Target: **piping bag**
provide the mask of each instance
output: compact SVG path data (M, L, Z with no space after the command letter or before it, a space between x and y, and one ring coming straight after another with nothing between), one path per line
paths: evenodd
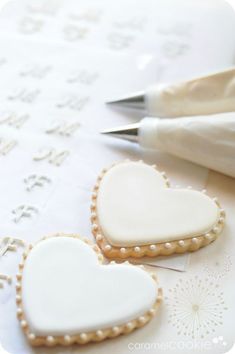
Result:
M235 178L235 112L232 113L223 113L215 115L178 118L172 119L146 118L142 119L139 123L128 125L114 129L103 131L102 133L114 136L120 138L139 143L142 148L160 150L176 156L222 173Z
M108 104L122 106L129 108L141 109L147 112L148 116L153 116L170 118L188 116L210 114L214 114L222 112L230 112L235 111L235 66L226 70L199 77L186 81L170 84L158 84L148 87L145 92L139 92L114 101L107 102Z

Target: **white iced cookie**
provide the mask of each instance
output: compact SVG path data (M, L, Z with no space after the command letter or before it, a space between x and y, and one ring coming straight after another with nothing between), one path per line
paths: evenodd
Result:
M169 188L169 182L164 173L158 171L155 166L151 166L141 162L126 161L115 165L101 173L94 188L92 196L91 212L92 230L98 244L106 256L110 258L120 258L167 255L189 251L194 251L212 242L222 230L225 214L216 199L212 199L204 193L190 189Z
M17 313L22 328L31 344L36 346L41 345L53 346L58 344L63 345L69 345L75 343L84 344L91 341L100 341L106 338L115 337L121 334L130 332L136 328L144 325L154 316L161 301L162 293L158 286L155 278L147 271L139 267L128 264L112 264L108 265L102 264L103 258L98 247L87 240L83 240L76 235L67 235L60 234L43 239L23 255L23 261L19 266L19 273L17 277L16 291Z

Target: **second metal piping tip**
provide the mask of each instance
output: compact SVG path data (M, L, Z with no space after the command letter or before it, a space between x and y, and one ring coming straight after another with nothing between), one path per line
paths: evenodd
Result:
M118 138L126 140L133 142L138 142L138 136L139 128L140 124L138 123L133 123L135 124L131 124L115 128L102 131L101 130L101 134L108 135Z

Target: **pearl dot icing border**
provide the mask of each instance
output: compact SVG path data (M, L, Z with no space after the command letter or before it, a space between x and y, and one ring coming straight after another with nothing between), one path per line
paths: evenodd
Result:
M33 246L31 244L22 257L22 261L19 265L19 270L16 276L17 281L16 286L16 301L17 309L16 313L20 323L20 325L28 340L32 346L40 346L44 345L50 347L58 345L67 346L74 344L85 344L91 342L99 342L105 339L116 337L120 335L129 333L136 329L141 327L148 323L156 314L159 307L162 301L163 296L162 289L158 287L158 291L156 295L156 300L152 307L144 314L126 323L113 327L102 329L97 329L96 331L79 333L74 335L66 334L66 333L62 336L53 336L49 334L46 336L38 336L31 331L24 313L22 296L21 291L21 283L23 275L24 264ZM87 239L83 238L76 234L70 234L58 233L50 236L43 237L39 242L52 237L72 237L81 240L90 246L95 252L100 263L100 264L104 264L104 258L98 246ZM148 273L157 284L157 279L155 273L151 273L143 266L134 265L126 261L124 263L134 267L139 267ZM116 266L117 262L113 261L108 264Z
M102 232L97 215L97 205L96 203L100 184L107 171L122 162L112 164L109 169L103 169L98 177L92 193L91 212L91 225L92 231L97 243L105 256L110 259L125 259L130 257L139 258L147 256L147 257L151 257L171 255L177 253L193 252L209 244L215 240L223 229L225 218L225 211L221 207L217 198L211 198L215 202L219 209L219 217L216 223L211 230L208 230L205 234L168 242L158 243L147 245L137 245L130 247L114 246L110 244ZM151 166L165 178L166 187L170 188L170 183L164 171L160 172L155 164ZM203 189L201 193L206 194L207 190ZM141 159L138 163L144 163ZM124 162L129 162L129 160L125 160ZM190 185L188 189L192 188Z

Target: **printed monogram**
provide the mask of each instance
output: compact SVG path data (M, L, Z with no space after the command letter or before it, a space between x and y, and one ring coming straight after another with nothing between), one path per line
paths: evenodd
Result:
M23 88L21 89L16 89L12 91L13 92L8 95L8 100L14 101L18 100L25 103L33 103L36 99L40 93L40 90L38 89L31 89Z
M56 106L59 108L67 108L73 110L77 110L79 111L83 109L88 102L89 101L89 97L85 96L82 96L80 97L73 94L68 94L70 95L66 95L60 100L62 101L58 102Z
M69 156L70 152L67 150L63 150L59 151L52 148L48 148L38 151L38 152L33 158L34 161L41 161L45 160L49 162L51 164L57 166L61 166L67 158Z
M24 179L24 183L26 187L26 190L30 192L31 191L35 189L37 187L43 187L47 184L49 184L51 183L51 179L46 176L42 175L39 175L34 174L30 175Z
M19 129L29 120L30 116L27 114L19 114L15 112L7 111L2 111L4 112L0 112L0 124L2 125L6 125L11 126L17 129Z
M55 122L50 128L46 129L46 133L49 134L57 134L57 135L70 137L71 136L79 129L80 125L80 123L76 122L71 123L67 122Z
M40 211L35 207L30 205L21 205L12 210L13 217L13 221L16 223L19 223L22 219L27 218L31 218Z
M17 144L17 141L12 139L8 139L0 138L0 156L4 156L8 154L8 153L14 149Z
M15 251L19 248L17 247L23 247L25 246L25 242L22 240L17 238L9 237L3 237L5 238L0 238L0 257L4 256L8 251Z

